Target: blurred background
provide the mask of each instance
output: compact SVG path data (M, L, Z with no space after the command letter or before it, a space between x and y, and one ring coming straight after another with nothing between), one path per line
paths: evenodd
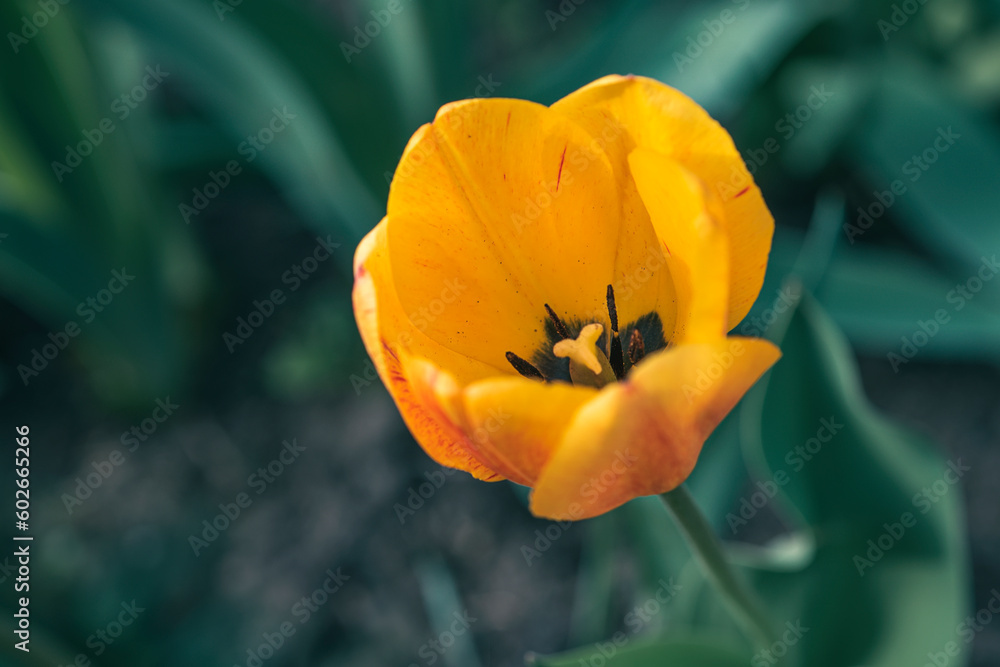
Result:
M677 2L577 0L4 0L0 13L0 394L6 470L14 471L14 426L31 428L31 653L14 650L14 547L0 549L1 661L13 665L369 665L489 667L524 664L526 653L550 665L845 665L1000 664L1000 592L1000 373L1000 219L1000 2L966 0ZM780 341L786 357L710 439L690 486L781 623L808 627L766 656L746 649L655 499L642 499L599 519L563 526L530 517L525 490L507 483L484 484L436 466L411 439L362 348L350 307L351 261L356 242L382 217L393 170L409 136L445 102L472 97L520 97L547 104L609 72L644 74L673 85L697 100L732 133L778 222L768 279L754 312L737 331ZM829 445L809 450L824 418L847 424ZM880 538L908 510L918 521L904 537Z

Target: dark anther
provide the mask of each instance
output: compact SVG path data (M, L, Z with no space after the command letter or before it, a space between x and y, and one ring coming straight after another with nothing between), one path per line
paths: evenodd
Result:
M607 288L607 304L611 325L612 332L610 337L609 348L609 363L617 379L620 380L624 377L624 362L622 346L619 334L617 310L615 300L613 286L609 284Z
M567 329L564 324L548 304L543 304L549 317L552 321L555 327L557 333L561 339L567 339L571 337Z
M634 329L631 335L628 350L628 355L632 365L636 364L643 358L645 351L644 341L642 336L638 329Z
M622 347L620 338L618 332L613 332L610 342L610 348L609 363L617 379L620 380L624 377L624 364Z
M611 323L611 328L614 333L618 333L619 332L617 311L615 301L613 286L609 284L607 288L607 305Z
M544 380L542 373L533 365L527 361L521 358L512 352L508 351L505 355L507 359L517 372L526 378L531 379L540 379Z

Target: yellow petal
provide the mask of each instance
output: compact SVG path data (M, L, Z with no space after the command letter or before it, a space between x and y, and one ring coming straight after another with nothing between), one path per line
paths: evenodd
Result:
M497 461L497 469L512 481L529 486L533 485L539 473L562 439L563 434L578 409L597 394L596 390L562 383L544 383L516 377L490 379L474 383L463 391L463 408L466 421L466 432L476 445Z
M696 177L677 162L664 155L648 149L638 149L629 155L629 166L656 233L666 248L668 265L677 294L677 320L673 343L710 342L724 336L728 328L729 251L725 235L716 220L719 215L717 203Z
M492 378L475 382L461 389L451 376L426 359L408 358L402 362L416 395L424 397L426 403L436 406L437 411L453 431L460 431L459 439L492 469L514 482L528 486L533 484L540 470L562 438L563 433L578 408L596 395L596 391L563 383L546 383L513 376Z
M379 376L392 396L407 426L430 457L440 464L468 471L477 478L491 481L502 479L466 441L462 432L429 394L415 391L413 383L403 367L403 360L412 355L430 356L449 369L458 382L465 384L477 379L499 375L501 371L446 349L420 332L404 314L397 299L387 258L385 240L386 225L384 220L359 243L355 258L354 311L363 341Z
M602 514L638 496L665 493L682 483L692 471L705 439L752 385L781 356L777 348L765 340L732 337L710 343L682 345L649 356L634 369L626 382L604 388L594 399L581 407L540 474L531 498L531 510L536 515L553 519L582 519Z
M488 441L467 418L463 402L464 392L452 375L425 358L409 356L404 352L400 359L403 372L408 380L410 392L425 407L424 412L433 416L436 425L461 452L482 465L486 470L493 471L496 479L508 478L518 483L525 483L518 467L509 465L503 453L495 452Z
M698 177L721 201L724 215L720 221L727 235L731 261L728 320L728 331L746 315L761 289L773 232L773 219L729 134L696 103L678 91L657 81L641 77L607 76L576 91L552 106L586 128L595 137L604 142L605 150L616 169L625 163L628 154L636 148L649 148L673 158Z
M402 308L428 337L455 351L502 368L507 350L528 359L546 343L544 304L548 303L563 319L607 322L605 287L614 282L620 235L634 223L624 218L614 173L600 147L591 146L591 136L561 115L543 106L519 100L493 99L459 102L442 107L433 124L422 127L408 145L392 183L388 205L389 255ZM619 309L629 313L629 295L621 294Z

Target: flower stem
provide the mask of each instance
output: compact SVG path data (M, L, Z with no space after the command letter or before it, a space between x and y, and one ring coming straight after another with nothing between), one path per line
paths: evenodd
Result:
M767 616L756 597L731 567L724 556L721 543L685 485L682 485L671 491L660 495L687 541L694 557L698 562L703 572L720 594L731 615L749 639L760 649L770 645L774 635Z

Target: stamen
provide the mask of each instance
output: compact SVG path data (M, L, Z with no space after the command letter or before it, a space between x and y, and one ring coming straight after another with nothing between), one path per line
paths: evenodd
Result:
M624 377L624 360L621 342L619 337L618 318L613 286L610 283L607 287L607 295L606 297L612 332L609 343L609 362L614 373L617 379L620 380Z
M509 362L519 374L528 379L545 379L541 372L533 365L510 351L504 353Z
M607 287L607 297L606 295L608 309L611 323L611 328L614 333L618 333L619 332L617 311L613 287L610 283Z
M617 379L620 380L624 377L624 360L621 342L618 332L613 332L610 342L609 357L609 363Z
M566 327L557 315L548 304L543 304L549 317L552 321L555 327L557 334L563 339L570 339L571 337Z
M644 339L638 329L634 329L631 335L628 350L628 355L632 365L637 364L644 356L645 352Z

